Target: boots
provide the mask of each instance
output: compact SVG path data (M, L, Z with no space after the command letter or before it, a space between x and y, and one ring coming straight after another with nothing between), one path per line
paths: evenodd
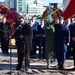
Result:
M58 65L59 70L60 69L64 69L63 63L61 61Z

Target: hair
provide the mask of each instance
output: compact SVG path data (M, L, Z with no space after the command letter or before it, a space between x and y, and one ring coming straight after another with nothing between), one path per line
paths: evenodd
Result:
M24 19L24 17L22 16L20 16L19 19Z

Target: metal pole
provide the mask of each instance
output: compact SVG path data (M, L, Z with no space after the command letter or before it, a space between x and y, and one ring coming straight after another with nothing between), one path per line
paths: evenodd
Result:
M27 15L28 13L28 3L27 5Z
M24 43L24 74L25 72L25 65L26 67L25 62L26 64L25 59L26 59L25 56L25 40Z
M13 71L12 73L12 51L11 46L9 46L10 50L10 71L5 74L8 74L12 75Z

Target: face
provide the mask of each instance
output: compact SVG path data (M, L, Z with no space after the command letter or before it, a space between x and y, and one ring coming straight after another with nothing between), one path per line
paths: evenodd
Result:
M31 18L29 23L30 23L31 26L33 23L32 19Z
M63 24L64 22L64 20L62 19L58 21L60 22L58 23Z
M32 19L34 23L36 18L34 16Z
M24 23L24 19L22 18L19 20L21 25L25 24Z
M71 19L72 23L75 21L75 18L73 16Z
M44 25L44 20L41 20L41 25Z
M59 24L59 19L56 19L55 23L58 24Z
M70 24L71 22L70 18L65 21L66 24Z

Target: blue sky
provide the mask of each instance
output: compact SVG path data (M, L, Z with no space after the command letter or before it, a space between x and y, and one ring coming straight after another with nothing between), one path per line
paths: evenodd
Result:
M45 5L49 5L49 2L54 3L62 3L63 0L41 0L44 4Z

